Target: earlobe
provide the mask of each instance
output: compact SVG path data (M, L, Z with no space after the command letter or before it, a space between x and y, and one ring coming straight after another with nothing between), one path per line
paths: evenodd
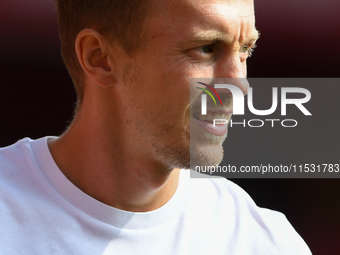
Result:
M78 60L84 71L87 76L96 84L102 87L108 87L114 85L115 81L114 72L114 68L110 64L108 52L108 42L105 37L94 30L90 29L83 29L77 36L75 44L76 53L78 58Z

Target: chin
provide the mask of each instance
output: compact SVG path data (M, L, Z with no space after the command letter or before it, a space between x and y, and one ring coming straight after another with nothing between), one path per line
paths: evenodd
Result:
M224 151L222 146L227 136L227 132L224 136L218 136L205 131L193 124L190 128L190 168L193 169L197 166L216 166L220 164L223 159Z
M190 169L195 169L195 166L216 166L220 164L223 159L224 151L221 143L218 144L206 145L205 146L192 142L190 148Z

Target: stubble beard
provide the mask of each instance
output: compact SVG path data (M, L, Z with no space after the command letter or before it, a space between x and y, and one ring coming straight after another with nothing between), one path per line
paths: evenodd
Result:
M136 131L141 140L152 146L153 150L159 161L168 170L175 168L193 169L197 166L217 166L223 159L223 143L227 136L217 136L207 132L198 127L196 123L192 124L193 115L188 114L188 126L184 125L183 119L181 116L183 109L172 107L166 102L162 105L155 106L154 102L150 102L139 97L139 95L145 83L144 78L137 65L127 65L124 69L124 83L131 87L129 93L132 95L131 100L127 107L127 112L133 112L127 120L128 124L133 124ZM190 106L190 111L193 112L193 108L200 107L197 101ZM197 141L203 139L203 143Z
M190 131L190 161L191 169L194 171L196 166L217 166L222 162L224 154L223 144L226 138L227 138L227 134L222 136L218 136L208 132L199 126L193 116L193 113L197 113L199 108L201 110L201 104L200 97L197 97L191 104L191 108ZM232 104L232 99L228 98L224 98L223 102L227 105Z
M141 91L146 83L139 67L137 65L131 64L124 67L124 83L131 88L129 88L132 100L129 102L126 108L126 113L133 113L131 114L126 114L126 122L133 125L136 132L143 142L152 146L153 153L157 156L157 160L164 166L166 171L176 168L190 168L190 127L183 124L183 120L179 115L183 109L178 109L173 106L170 108L168 102L164 102L164 105L159 105L155 106L153 102L140 98Z
M200 136L200 140L206 141L206 143L202 144L196 140L197 132L191 132L190 147L190 168L194 171L196 166L215 166L215 167L221 163L223 159L224 151L222 145L226 138L226 135L222 137L220 136L216 136L212 134L205 132Z

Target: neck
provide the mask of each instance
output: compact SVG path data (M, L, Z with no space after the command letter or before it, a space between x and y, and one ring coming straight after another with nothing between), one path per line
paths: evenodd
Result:
M179 169L170 169L154 159L153 153L148 153L146 149L133 147L126 138L125 129L116 125L109 126L104 124L107 118L102 118L94 106L87 110L83 105L80 114L77 114L75 120L67 131L60 137L49 141L49 147L52 155L56 163L60 169L69 180L80 189L92 197L108 205L124 210L138 212L142 212L154 210L164 205L174 194L177 188L179 179Z

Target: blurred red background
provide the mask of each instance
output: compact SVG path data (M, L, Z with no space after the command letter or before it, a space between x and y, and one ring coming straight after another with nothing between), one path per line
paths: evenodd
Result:
M8 145L24 137L38 138L47 135L60 135L72 119L74 105L76 100L73 86L60 56L60 47L54 2L50 0L1 0L0 6L0 146ZM261 36L253 57L249 59L248 70L249 77L339 77L340 67L340 2L336 0L297 0L273 1L255 0L256 24ZM240 179L235 181L250 193L258 205L282 211L305 240L315 255L340 255L339 233L340 221L340 179L258 179L254 180Z

